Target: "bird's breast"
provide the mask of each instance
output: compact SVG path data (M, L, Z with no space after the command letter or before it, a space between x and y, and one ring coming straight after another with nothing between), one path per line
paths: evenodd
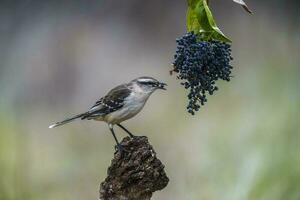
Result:
M124 105L122 108L105 116L105 121L107 121L109 123L116 124L131 118L138 114L144 106L149 96L136 94L132 94L125 100Z

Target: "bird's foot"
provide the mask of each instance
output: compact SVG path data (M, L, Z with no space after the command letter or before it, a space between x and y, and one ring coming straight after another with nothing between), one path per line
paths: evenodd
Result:
M121 144L117 144L115 147L116 152L114 153L120 152L121 156L122 156L125 154L123 153L130 152L124 148Z
M140 137L132 134L128 136L130 136L130 138L134 138L132 139L136 138Z

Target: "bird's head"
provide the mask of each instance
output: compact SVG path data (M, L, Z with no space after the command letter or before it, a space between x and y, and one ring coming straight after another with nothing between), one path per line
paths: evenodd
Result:
M135 79L130 82L131 83L139 87L143 92L150 93L154 92L157 88L158 89L166 90L165 86L167 86L167 84L159 81L151 77L140 77L136 79Z

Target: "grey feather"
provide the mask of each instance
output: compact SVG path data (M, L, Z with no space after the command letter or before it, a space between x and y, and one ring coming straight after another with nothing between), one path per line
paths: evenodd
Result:
M131 94L131 91L126 84L124 85L120 85L112 89L108 94L97 101L91 108L88 112L82 119L91 119L103 116L122 108L124 106L124 102L127 97Z
M74 121L74 120L79 118L83 118L87 113L84 113L77 115L70 118L65 119L65 120L58 122L49 126L49 128L52 128L63 125L70 122Z

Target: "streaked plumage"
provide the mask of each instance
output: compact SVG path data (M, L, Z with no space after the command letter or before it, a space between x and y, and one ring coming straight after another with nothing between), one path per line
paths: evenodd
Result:
M125 99L129 96L131 92L126 83L125 85L120 85L111 90L107 95L101 98L91 107L89 111L82 119L92 119L99 120L103 121L103 117L111 113L120 109L124 106L125 102Z

